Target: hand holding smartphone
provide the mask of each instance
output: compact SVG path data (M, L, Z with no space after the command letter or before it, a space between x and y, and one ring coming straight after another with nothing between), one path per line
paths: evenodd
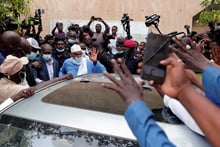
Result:
M163 83L163 82L165 78L166 71L166 67L160 64L160 61L165 59L168 57L169 51L169 46L171 38L169 36L165 35L150 33L149 33L147 38L147 42L145 47L143 64L142 69L141 78L147 80L154 80L155 83Z

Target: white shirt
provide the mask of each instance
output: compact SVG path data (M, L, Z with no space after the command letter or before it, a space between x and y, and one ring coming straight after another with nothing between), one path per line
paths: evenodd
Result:
M112 54L116 54L117 53L116 44L117 39L116 38L114 39L110 39L109 41L110 43L108 45L112 53Z
M0 112L2 110L14 102L11 98L8 98L0 104Z
M48 62L46 62L46 66L48 71L49 77L50 80L54 78L54 73L53 64L53 60L52 60Z
M187 126L192 130L203 136L204 136L204 134L196 122L191 115L179 101L166 95L165 94L163 98L164 104L165 106L170 108L173 113Z

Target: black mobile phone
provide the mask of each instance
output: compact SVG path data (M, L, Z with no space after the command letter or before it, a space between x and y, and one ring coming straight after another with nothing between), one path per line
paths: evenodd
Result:
M147 38L147 42L145 47L143 64L142 69L141 78L147 80L154 80L155 83L163 83L163 82L165 78L166 71L166 67L160 64L160 61L165 59L168 57L169 51L169 46L171 38L167 35L163 35L159 34L149 33Z

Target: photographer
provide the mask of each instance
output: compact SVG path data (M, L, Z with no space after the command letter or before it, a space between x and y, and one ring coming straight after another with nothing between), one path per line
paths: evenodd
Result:
M24 19L21 23L20 25L21 27L22 36L26 38L31 37L35 38L39 43L42 39L42 36L41 38L40 34L43 30L42 23L41 14L45 13L43 9L37 9L36 11L35 9L35 13L34 17L29 17L28 20ZM36 31L36 27L37 25L37 29Z
M100 23L97 23L95 26L95 32L93 32L92 36L91 36L94 41L95 41L103 47L106 48L108 43L106 40L107 40L107 35L109 32L110 28L106 22L101 18L100 17L96 18L97 17L92 16L90 19L89 23L87 24L90 29L90 27L91 23L95 21L97 21L103 23L105 27L105 31L104 32L100 32L102 31L102 27Z
M59 22L57 22L55 26L52 30L51 32L54 37L56 38L60 38L65 39L66 35L64 31L63 30L63 23ZM55 32L56 30L57 28L57 32Z

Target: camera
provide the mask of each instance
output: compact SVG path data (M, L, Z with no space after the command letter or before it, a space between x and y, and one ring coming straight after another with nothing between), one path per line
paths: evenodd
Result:
M44 14L44 9L37 9L36 11L35 9L34 23L34 25L39 25L41 22L41 14Z
M154 14L150 16L145 16L146 20L145 23L146 27L148 27L152 25L154 25L157 30L160 34L162 34L158 27L158 23L159 23L160 16L156 14Z
M123 23L127 21L129 21L129 17L128 14L124 13L122 17L121 22Z
M101 18L93 16L92 15L92 19L97 21L98 20Z
M44 9L37 9L36 11L35 9L35 13L34 17L29 17L28 20L24 19L20 24L21 28L23 29L27 29L32 26L37 25L41 25L42 26L41 18L41 14L44 14Z
M160 16L156 14L154 14L150 16L145 16L146 20L145 25L148 27L152 25L157 25L159 22Z
M98 18L94 17L94 20L98 20Z
M133 19L130 19L130 18L127 13L124 13L122 17L121 22L123 25L131 21L133 21Z
M127 35L127 39L131 39L132 37L130 33L130 21L134 21L133 20L132 18L131 20L127 13L124 13L122 17L121 22L123 26L123 29L126 31Z

